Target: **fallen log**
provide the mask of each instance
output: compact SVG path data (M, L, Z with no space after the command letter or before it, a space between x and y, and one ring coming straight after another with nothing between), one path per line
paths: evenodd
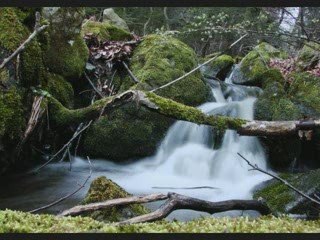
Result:
M121 206L130 204L151 202L168 199L160 208L153 212L133 218L117 223L118 224L130 224L137 223L154 221L162 219L169 215L172 212L179 209L185 209L206 212L211 214L221 212L232 210L254 210L259 212L263 215L267 215L271 213L271 211L267 205L263 201L255 200L232 200L217 202L212 202L190 197L175 193L170 193L166 194L152 194L144 196L135 196L124 198L114 199L103 202L93 203L85 205L80 205L64 211L57 216L75 216L92 211L104 209L116 206Z
M212 214L232 210L254 210L259 212L263 215L271 214L271 211L267 205L263 201L251 200L232 200L217 202L212 202L198 199L182 195L175 193L168 193L169 198L160 208L153 212L126 220L118 223L119 225L141 223L154 221L162 219L169 215L173 211L181 209L185 209L198 211L205 212Z
M144 203L156 201L163 200L167 199L169 197L165 194L149 194L151 195L143 196L134 196L125 198L113 199L106 201L103 202L93 203L85 205L80 205L64 211L60 214L57 216L75 216L84 213L88 212L107 208L111 207L116 206L126 205L134 203Z
M52 97L49 97L49 105L52 117L58 125L76 124L82 122L98 118L100 115L104 115L119 107L131 102L135 102L139 105L143 106L149 110L174 119L212 126L214 128L220 130L230 129L235 130L241 135L254 136L269 136L292 135L296 134L299 129L310 130L320 127L320 120L313 120L306 123L299 121L252 121L224 116L214 115L208 115L196 108L184 105L167 98L161 97L153 93L136 90L130 90L114 96L103 98L95 102L90 106L81 109L71 110L66 108L57 100Z

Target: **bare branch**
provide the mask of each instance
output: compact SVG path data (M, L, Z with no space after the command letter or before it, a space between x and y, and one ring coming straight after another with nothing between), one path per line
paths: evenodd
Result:
M285 180L281 178L280 177L266 171L260 168L256 165L254 165L251 163L244 157L239 153L237 153L242 159L246 161L248 165L252 167L252 170L256 170L261 172L274 178L279 181L283 183L288 187L296 192L300 195L313 202L319 205L320 205L320 202L313 198L312 198L298 189Z
M28 39L23 42L9 57L4 59L0 66L0 70L1 69L7 65L10 61L25 49L27 45L31 42L34 37L48 27L48 25L46 25L40 26L39 22L40 20L40 16L39 12L36 12L36 20L35 27L33 32L28 38Z
M87 158L89 164L90 170L90 171L88 176L85 181L84 181L82 185L81 185L74 191L59 199L49 204L39 208L29 211L29 213L33 213L38 212L42 210L46 209L58 204L59 203L63 201L72 196L78 192L83 188L84 188L90 178L91 178L92 174L92 165L90 160L88 156Z
M149 92L154 92L158 90L162 89L171 85L183 79L191 74L195 72L199 69L217 58L225 52L230 49L234 46L249 34L246 34L242 36L228 47L227 49L214 57L210 59L205 62L187 73L180 77L166 84L152 90Z
M140 81L136 78L127 65L123 60L122 62L123 66L124 66L128 73L130 77L135 83L139 83Z

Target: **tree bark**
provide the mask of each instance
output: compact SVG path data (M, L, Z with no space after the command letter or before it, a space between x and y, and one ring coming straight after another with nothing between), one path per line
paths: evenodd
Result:
M270 209L264 202L255 200L232 200L217 202L211 202L190 197L182 195L175 193L168 193L169 198L160 208L155 211L151 213L132 218L118 223L119 225L128 224L133 224L138 223L149 222L159 220L164 218L172 212L176 210L182 209L186 209L204 212L210 213L210 214L232 210L254 210L259 212L263 215L267 215L271 213Z
M216 129L223 130L227 129L236 130L240 135L255 136L270 136L293 135L299 130L311 130L320 127L320 120L313 120L309 122L302 123L299 121L252 121L224 116L207 115L200 110L196 108L184 105L169 99L162 97L150 92L146 92L138 90L129 90L120 94L110 97L100 99L90 106L81 109L71 110L67 109L58 101L52 97L49 98L49 105L52 119L59 125L76 124L85 121L95 119L99 117L102 109L103 109L102 115L106 114L119 107L131 102L135 102L140 105L152 111L171 118L192 122L198 124L202 124L211 126Z
M64 211L58 216L73 216L80 215L80 214L92 211L99 210L116 206L126 205L136 203L144 203L157 201L162 200L164 200L168 198L167 194L149 194L151 195L143 196L134 196L125 198L113 199L107 201L88 204L86 205L82 205L76 206L70 209Z

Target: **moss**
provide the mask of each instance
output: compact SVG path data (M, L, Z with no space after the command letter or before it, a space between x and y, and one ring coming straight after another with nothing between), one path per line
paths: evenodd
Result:
M158 144L162 140L172 121L167 118L151 112L143 108L138 110L134 103L129 105L112 113L104 120L101 119L92 126L85 138L87 154L114 160L124 160L132 158L149 156L154 153ZM135 76L139 79L140 83L136 84L128 77L122 80L117 82L120 87L119 92L130 89L138 89L146 91L163 85L183 75L197 66L197 58L195 52L185 44L178 40L169 36L149 35L142 41L134 51L130 64L130 68ZM161 96L166 97L187 105L196 106L207 101L211 93L209 88L202 79L200 72L196 72L180 81L162 90L155 92ZM99 134L102 131L104 135Z
M82 30L82 35L88 34L91 33L95 36L98 37L99 40L104 41L110 40L113 41L128 40L132 39L132 35L128 32L109 23L105 22L88 21L83 25Z
M51 73L47 73L47 83L46 90L66 107L70 109L73 105L74 92L71 84L65 80L62 76L55 74Z
M267 65L271 58L283 58L287 56L286 54L268 44L264 42L257 46L245 56L241 62L240 69L244 77L243 82L239 83L250 85L262 86L264 80L263 75L268 69Z
M277 69L269 69L263 73L262 78L263 78L262 87L263 89L267 87L270 84L274 84L272 83L277 82L279 83L283 86L285 86L285 81L284 77L283 77L281 72Z
M0 137L6 136L12 139L16 140L20 139L20 138L25 127L25 122L23 110L22 99L16 88L12 87L9 91L5 92L0 92Z
M89 190L84 200L83 199L83 204L106 201L111 199L122 198L132 196L123 189L115 183L109 179L103 176L96 179L92 182ZM127 206L119 206L113 207L103 210L98 210L93 212L89 214L90 217L97 220L114 222L123 220L127 218L144 214L149 212L140 204L132 204Z
M206 69L203 74L206 76L211 77L216 77L221 80L224 80L235 62L233 58L231 56L227 55L221 55L207 65ZM210 57L205 57L203 61L204 62L210 59Z
M147 35L142 42L134 51L130 66L132 71L141 83L137 84L136 89L147 90L161 86L185 74L197 66L197 58L194 51L184 43L172 37L160 35ZM202 80L200 71L198 71L180 81L162 90L156 91L160 96L167 97L187 105L196 106L206 101L210 94L209 88ZM122 86L122 90L126 89L131 86Z
M48 50L45 55L45 63L51 72L58 74L64 77L68 80L75 80L79 79L82 75L85 69L85 65L88 59L89 55L89 51L82 37L78 34L72 39L68 41L60 36L50 36L50 46Z
M16 211L6 210L0 212L0 233L60 233L87 232L122 233L212 233L304 233L319 232L320 221L308 221L291 218L287 216L276 217L270 216L265 216L257 218L240 217L236 218L222 217L224 218L213 218L209 217L196 219L192 221L186 222L172 221L174 222L160 221L152 223L147 223L119 226L97 222L90 218L80 217L65 217L61 218L50 215L36 215Z
M171 120L160 115L149 111L143 107L139 108L135 103L131 103L114 111L106 117L103 117L98 120L91 126L86 135L84 147L87 153L90 153L90 156L98 158L105 158L119 161L122 160L127 160L131 158L140 158L154 153L155 147L158 143L163 137Z
M27 27L23 25L22 21L24 20L26 13L16 8L0 8L0 26L1 30L0 37L0 46L6 49L10 53L17 49L30 34L30 32ZM26 87L38 85L42 81L44 80L44 68L42 60L42 53L39 44L35 38L33 41L28 44L26 48L21 55L21 63L20 68L21 82L22 86Z
M316 212L316 214L319 214L318 210L307 200L283 184L273 179L267 186L260 190L255 193L253 197L257 198L261 197L266 200L268 205L273 211L283 213L301 214L312 213ZM320 179L320 170L314 170L306 173L296 174L283 174L279 176L284 179L301 191L311 196L318 191L319 187Z
M220 131L228 129L238 129L247 122L245 120L236 118L221 116L206 115L199 109L187 106L159 96L153 93L147 92L146 94L149 100L154 103L158 108L156 111L164 115L174 117L175 119L179 119L188 121L193 122L199 124L206 124L211 126L215 128Z
M320 98L319 94L320 90L320 78L308 73L294 73L289 76L293 78L293 82L290 87L289 92L290 99L298 106L301 113L306 116L316 118L320 117Z
M299 52L298 56L298 60L297 65L300 71L302 71L305 69L312 68L316 66L320 59L320 45L317 43L311 42L307 42Z

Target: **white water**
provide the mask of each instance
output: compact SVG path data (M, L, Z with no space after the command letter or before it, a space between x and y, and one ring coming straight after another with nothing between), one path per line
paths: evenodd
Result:
M257 171L249 171L248 165L236 154L239 152L252 162L262 168L267 169L265 154L257 138L240 136L234 131L228 130L223 136L221 141L217 141L219 138L216 132L210 127L182 121L177 121L169 130L154 156L139 160L132 164L120 165L104 160L96 160L92 159L93 169L91 180L103 175L113 180L132 194L145 194L155 192L165 192L172 191L202 199L213 201L233 199L252 199L252 187L268 179L269 177ZM2 202L0 208L8 208L27 210L48 204L60 197L72 192L76 186L88 176L88 164L86 159L75 158L72 164L72 171L68 172L69 164L65 162L48 165L47 170L26 179L21 179L17 182L8 180L9 188L5 182L1 182L11 191L3 191ZM228 81L220 84L216 81L208 81L212 87L212 91L215 101L206 103L198 107L207 114L218 114L247 119L253 119L253 104L260 90L256 88L233 85ZM89 187L89 182L80 193L70 198L64 204L50 210L59 211L75 205L83 198ZM197 212L180 210L170 215L169 219L175 218L186 220L200 216ZM240 215L239 211L230 211L219 215ZM191 189L181 189L182 188L208 186L213 188ZM17 186L27 192L22 191L16 192ZM153 209L159 206L151 205ZM169 189L153 188L158 187Z
M119 166L112 164L118 170L122 169L125 173L119 174L108 174L108 176L131 193L138 194L156 192L165 192L172 191L206 200L215 201L231 199L252 199L251 189L261 182L269 179L269 177L257 171L248 171L250 166L236 154L239 152L254 164L256 164L263 169L267 169L267 165L264 150L256 137L239 136L235 131L227 130L223 137L221 146L214 150L217 145L213 140L215 133L211 127L191 123L182 121L177 121L169 130L165 138L162 142L155 156L144 159L129 165ZM242 87L230 84L227 84L226 92L231 92L226 100L219 84L212 88L212 92L216 102L205 103L199 107L203 112L210 114L221 114L251 120L253 119L253 105L256 98L251 95L258 95L258 91L248 87ZM218 189L211 189L207 188L199 189L180 189L190 187L198 187L201 186L210 186ZM237 102L233 100L243 98Z

